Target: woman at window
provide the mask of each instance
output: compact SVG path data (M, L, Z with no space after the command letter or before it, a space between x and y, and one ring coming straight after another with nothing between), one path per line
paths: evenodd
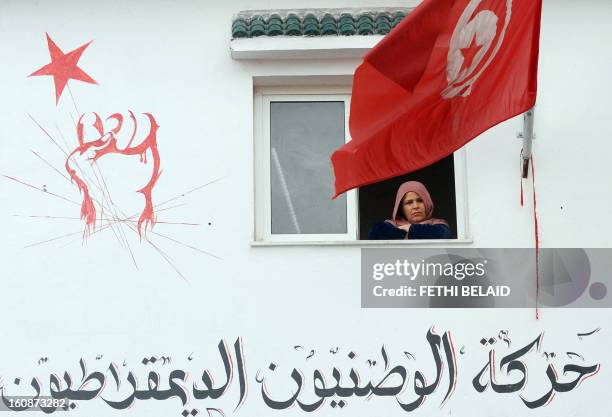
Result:
M448 239L452 236L450 228L445 220L432 217L434 205L427 189L422 183L415 181L409 181L402 184L397 192L392 218L375 224L369 232L368 238L374 240L415 239Z

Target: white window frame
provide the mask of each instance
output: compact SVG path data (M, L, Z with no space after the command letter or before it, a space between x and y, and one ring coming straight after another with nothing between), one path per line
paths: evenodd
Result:
M350 107L350 89L345 87L320 89L306 88L283 88L271 87L263 89L258 89L255 95L255 112L256 126L255 145L255 159L254 163L255 171L255 214L256 218L255 231L255 240L270 242L289 242L354 241L357 234L356 201L356 191L347 192L346 205L347 232L340 234L271 234L271 172L270 103L279 101L292 102L330 101L337 102L344 102L345 120L345 143L350 140L348 129L348 118Z
M334 245L381 246L425 245L444 246L451 244L462 244L471 243L472 239L469 232L467 190L466 151L462 148L454 153L454 168L457 232L457 239L413 240L357 240L359 216L357 190L347 191L347 232L343 234L271 234L271 194L270 103L276 101L345 101L345 143L350 140L348 124L350 107L350 86L265 86L254 88L254 197L255 209L254 218L253 245Z

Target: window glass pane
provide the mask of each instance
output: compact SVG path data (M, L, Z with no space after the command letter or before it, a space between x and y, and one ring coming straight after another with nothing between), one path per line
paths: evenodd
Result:
M338 234L347 232L346 211L346 196L342 195L335 200L330 200L333 193L333 177L330 157L333 151L345 143L345 115L344 102L339 102L272 102L270 110L271 153L270 157L272 234Z

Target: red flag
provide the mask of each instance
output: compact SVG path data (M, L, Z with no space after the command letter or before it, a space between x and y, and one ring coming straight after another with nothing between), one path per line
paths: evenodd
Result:
M335 185L336 195L353 188L414 171L431 164L455 151L486 130L501 122L524 112L535 105L536 96L541 0L424 0L366 56L354 74L350 118L351 141L333 153L332 158L336 180Z

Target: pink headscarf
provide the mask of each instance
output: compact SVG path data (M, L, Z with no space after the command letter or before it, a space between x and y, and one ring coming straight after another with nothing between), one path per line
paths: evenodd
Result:
M446 221L442 219L432 218L434 208L434 204L428 191L422 183L415 181L409 181L402 184L398 189L392 216L392 218L388 221L397 227L411 223L402 218L398 218L398 212L400 204L407 192L414 192L422 198L425 206L425 220L424 220L415 224L430 224L428 225L442 224L449 225Z

